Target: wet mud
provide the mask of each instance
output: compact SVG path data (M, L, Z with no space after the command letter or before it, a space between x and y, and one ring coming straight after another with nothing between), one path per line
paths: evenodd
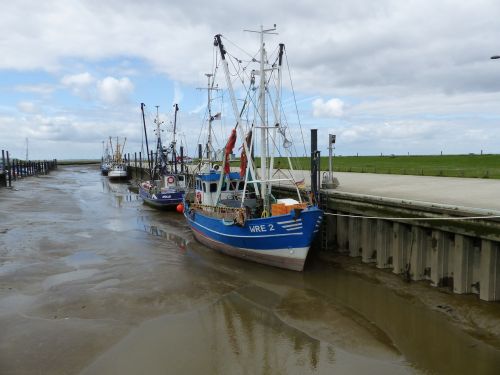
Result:
M499 304L482 305L477 300L451 296L429 298L424 285L420 295L411 294L392 274L384 280L335 259L326 261L313 253L302 274L251 263L213 252L194 240L182 216L175 212L161 212L145 206L125 183L110 183L94 166L63 167L47 176L16 181L14 189L0 189L0 374L197 374L302 374L306 373L331 374L495 373L500 367L499 347L495 333Z

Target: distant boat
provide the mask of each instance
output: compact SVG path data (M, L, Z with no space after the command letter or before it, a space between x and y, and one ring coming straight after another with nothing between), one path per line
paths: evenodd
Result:
M109 143L103 141L103 154L101 158L101 163L100 167L101 173L103 176L107 176L112 164L112 157L109 151Z
M235 93L232 87L233 76L229 72L225 48L222 44L221 35L216 35L214 45L218 48L231 100L236 123L227 142L221 168L209 162L196 173L194 191L187 194L184 205L184 215L196 239L211 248L236 257L291 270L301 271L315 235L319 231L324 212L315 205L303 202L297 185L293 178L279 179L273 178L274 160L278 137L282 135L284 148L288 149L292 143L286 139L286 129L281 122L281 108L280 97L282 57L285 45L281 44L274 64L267 64L267 54L263 40L265 34L275 30L263 30L261 26L260 61L260 69L252 71L247 94L247 98L255 92L259 95L244 101L242 108L238 108ZM242 150L240 172L231 172L229 166L229 157L235 145L237 129L242 140ZM295 198L276 199L272 194L272 184L284 181L295 187L297 194ZM256 168L250 152L253 147L252 131L260 132L260 171ZM270 105L274 114L274 119L267 123L266 96L271 90L271 82L276 82L277 91L273 97L275 102ZM242 127L244 122L242 116L248 102L258 108L248 110L248 114L255 114L256 118L247 122L248 128L246 135ZM215 118L209 114L209 124ZM255 87L256 77L261 82ZM209 93L212 85L209 77ZM246 67L246 71L250 73L250 68Z
M156 129L156 136L157 140L156 145L155 159L150 161L149 147L147 141L147 136L144 112L144 103L141 103L141 109L143 116L143 120L148 158L148 165L150 165L150 172L151 180L143 181L139 184L139 195L143 199L144 203L159 209L175 209L183 200L187 184L187 177L184 170L184 161L177 159L176 142L177 114L179 108L177 104L174 105L175 112L174 116L173 133L173 138L169 148L163 145L161 137L161 126L163 122L160 121L158 113L158 107L155 121Z
M121 146L119 142L119 138L117 136L115 148L113 149L112 139L110 136L110 141L111 151L113 155L111 165L109 169L108 174L109 179L113 181L128 180L128 169L124 159L123 158L123 151L126 141L126 137Z

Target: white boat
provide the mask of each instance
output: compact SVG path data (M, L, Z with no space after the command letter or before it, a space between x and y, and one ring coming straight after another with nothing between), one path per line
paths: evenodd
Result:
M113 181L128 180L129 176L128 173L128 169L125 161L123 158L123 151L126 141L126 137L124 140L122 145L120 145L118 136L116 139L116 143L114 151L113 150L112 138L110 136L110 143L111 149L113 156L110 167L108 173L108 178Z

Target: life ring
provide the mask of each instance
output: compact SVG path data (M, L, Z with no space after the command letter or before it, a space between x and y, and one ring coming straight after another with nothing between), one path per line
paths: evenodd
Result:
M201 192L196 192L196 199L197 203L200 203L201 201Z
M174 183L175 180L173 176L168 176L167 179L167 183L171 184Z

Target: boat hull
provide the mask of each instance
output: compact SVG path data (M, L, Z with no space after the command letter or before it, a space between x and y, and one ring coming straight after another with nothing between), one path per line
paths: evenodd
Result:
M127 171L118 171L110 170L108 173L108 177L110 180L117 181L124 180L128 180L128 175Z
M243 226L225 223L220 219L204 215L203 212L186 209L185 216L197 240L210 248L232 256L268 265L291 270L302 271L310 246L315 235L319 230L323 212L315 207L310 207L297 214L293 211L289 214L274 216L267 218L247 220Z
M144 203L155 208L160 209L175 209L179 204L183 202L184 195L184 191L168 192L160 192L156 194L152 194L141 186L139 186L139 196L143 199Z

